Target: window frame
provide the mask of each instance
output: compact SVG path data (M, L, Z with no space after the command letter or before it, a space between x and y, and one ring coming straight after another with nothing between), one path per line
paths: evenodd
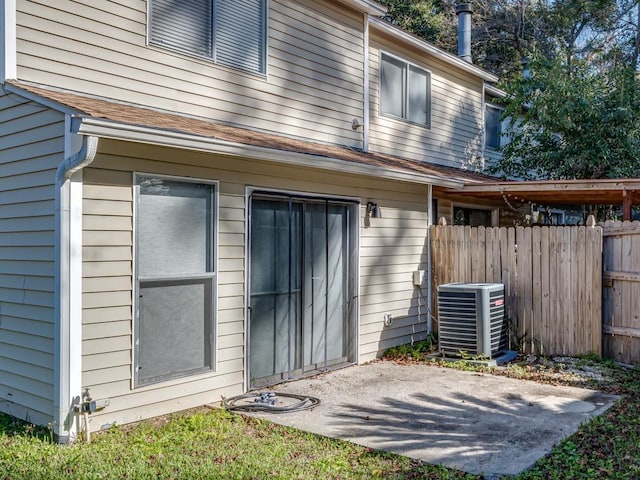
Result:
M494 150L499 150L503 144L502 137L503 139L502 116L504 113L504 108L490 102L485 102L484 123L484 127L485 147ZM497 133L496 137L497 141L497 145L494 145L489 142L488 117L487 112L488 109L492 109L500 113L497 123Z
M133 194L133 199L132 266L133 300L132 304L133 322L132 336L131 389L139 390L156 386L168 382L182 381L182 379L201 375L214 374L218 369L218 313L217 308L218 302L219 214L219 181L208 179L176 176L142 172L133 172L132 178ZM155 276L143 277L143 282L160 285L166 282L188 283L200 280L210 281L211 285L209 291L205 293L205 299L209 299L209 303L204 306L205 314L208 310L209 332L209 340L207 346L210 350L210 366L194 370L167 374L149 381L139 382L137 373L137 369L139 365L140 303L139 299L141 282L139 276L138 256L139 182L140 178L150 178L190 184L203 184L211 186L212 190L211 224L209 229L209 253L210 257L207 262L208 272L170 276Z
M262 16L261 48L259 61L261 65L261 70L256 70L249 68L245 68L219 61L217 57L215 28L217 5L218 0L206 0L212 2L212 17L211 21L212 25L210 34L212 45L212 53L210 56L206 55L201 55L192 51L152 40L152 4L154 0L148 0L146 11L146 43L147 47L152 47L184 55L223 67L250 74L266 77L268 72L269 22L269 0L259 0L262 4L261 16Z
M400 121L431 130L432 118L432 72L428 69L413 62L381 50L379 60L380 64L379 83L379 112L380 116ZM389 113L383 111L383 80L382 75L385 57L387 57L395 62L404 64L402 72L402 89L401 93L403 105L402 106L402 115L399 116ZM427 118L426 123L417 122L409 119L409 95L410 89L409 78L409 74L411 67L425 74L427 79L426 98L426 114Z

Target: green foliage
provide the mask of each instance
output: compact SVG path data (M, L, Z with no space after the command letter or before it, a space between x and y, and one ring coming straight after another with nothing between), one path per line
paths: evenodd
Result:
M511 138L503 151L504 159L495 166L494 172L525 179L540 179L615 178L636 176L639 165L637 155L640 150L640 83L636 75L627 66L614 63L600 69L582 60L563 57L551 62L538 54L531 59L531 78L522 78L508 85L509 101L505 114L511 121Z
M385 351L384 356L385 358L397 360L417 360L424 359L426 355L437 351L437 336L432 332L425 340L390 348Z
M447 21L447 16L443 13L442 2L438 0L414 0L410 1L402 0L381 0L380 3L388 7L388 16L397 26L418 36L430 42L437 43L451 27L451 22Z

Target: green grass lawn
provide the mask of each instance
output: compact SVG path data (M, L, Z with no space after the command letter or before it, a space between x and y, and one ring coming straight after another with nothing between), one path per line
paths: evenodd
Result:
M47 428L31 426L0 413L0 479L62 479L145 478L306 479L404 478L409 479L480 479L480 477L441 467L428 465L403 457L275 425L267 421L248 418L219 409L203 408L131 426L114 428L93 436L92 443L63 446L52 443ZM540 361L515 364L507 368L493 369L462 363L454 368L477 369L489 373L553 383L585 386L623 395L622 399L603 416L591 420L518 479L597 479L640 478L640 378L638 370L618 367L609 362L599 362L593 359L582 359L571 363ZM395 355L396 361L425 361L421 355Z
M10 417L0 415L0 479L95 479L116 478L145 479L344 479L389 478L428 479L478 479L479 477L441 467L424 465L417 461L344 442L314 435L275 425L267 421L248 418L219 409L202 408L168 417L166 422L150 421L131 427L117 427L92 437L92 443L63 446L51 443L47 429L35 429Z

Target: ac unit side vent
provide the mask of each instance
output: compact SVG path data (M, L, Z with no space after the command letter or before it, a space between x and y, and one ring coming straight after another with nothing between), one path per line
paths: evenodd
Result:
M507 348L507 327L504 315L504 288L503 284L478 283L453 283L438 286L438 315L440 351L446 356L460 356L464 355L479 356L491 358Z

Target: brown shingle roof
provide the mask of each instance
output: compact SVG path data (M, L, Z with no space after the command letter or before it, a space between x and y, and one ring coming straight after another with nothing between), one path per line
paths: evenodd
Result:
M410 160L399 157L377 153L367 153L349 148L322 144L253 130L220 124L205 120L118 102L111 100L86 96L68 91L47 88L17 81L8 81L11 85L57 103L74 111L79 115L108 120L114 122L162 130L179 132L241 144L289 152L313 155L404 172L457 180L467 183L481 183L497 180L487 175L444 166Z

